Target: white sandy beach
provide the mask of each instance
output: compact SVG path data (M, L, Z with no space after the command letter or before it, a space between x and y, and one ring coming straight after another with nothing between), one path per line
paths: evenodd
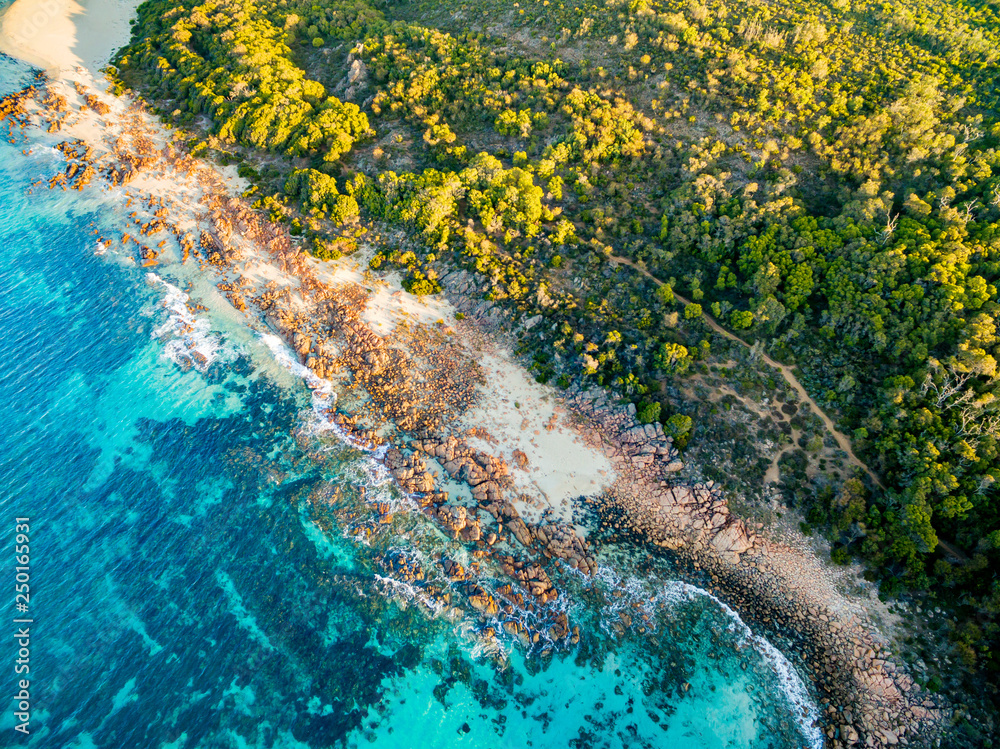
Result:
M483 427L500 443L494 447L482 439L469 439L470 444L488 453L501 455L511 467L512 480L523 498L514 502L516 508L529 521L538 522L546 508L561 520L572 521L573 501L579 497L595 495L612 484L616 477L612 464L603 452L586 444L568 422L566 411L559 403L557 392L551 385L540 385L506 352L498 349L481 355L478 360L486 376L481 405L464 416L465 427ZM513 455L519 450L528 460L522 468ZM533 505L526 504L526 498L534 499ZM584 530L578 527L577 532L584 536Z
M95 74L108 63L115 51L126 44L130 38L130 21L140 0L26 0L18 0L3 13L0 23L0 51L37 67L55 77L82 67Z

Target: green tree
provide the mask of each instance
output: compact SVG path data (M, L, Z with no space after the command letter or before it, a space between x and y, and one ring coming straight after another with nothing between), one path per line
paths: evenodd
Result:
M637 417L640 423L647 424L652 423L659 420L661 412L661 403L657 401L650 402L642 402L637 410Z
M753 313L745 310L733 310L730 315L730 324L733 329L739 330L749 328L753 323Z
M663 342L655 352L654 361L656 368L667 375L676 375L685 371L691 363L688 349L680 344L669 342Z
M687 444L693 424L692 419L684 414L674 414L668 418L664 425L664 432L673 439L675 445L679 448L683 449Z

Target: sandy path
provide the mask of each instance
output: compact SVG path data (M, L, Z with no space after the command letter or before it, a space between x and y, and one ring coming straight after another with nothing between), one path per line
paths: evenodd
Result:
M851 464L862 468L877 486L885 488L875 473L854 454L849 438L837 429L833 421L818 405L795 376L791 368L775 360L761 350L758 355L770 366L778 370L784 379L798 394L800 401L808 403L821 420L828 431L834 438L839 448L847 454ZM749 349L753 346L724 328L709 314L703 310L702 316L707 325L716 333ZM627 258L612 255L609 259L614 263L628 266L639 272L651 280L658 286L663 286L663 282ZM691 304L689 300L679 294L675 290L674 295L682 304Z

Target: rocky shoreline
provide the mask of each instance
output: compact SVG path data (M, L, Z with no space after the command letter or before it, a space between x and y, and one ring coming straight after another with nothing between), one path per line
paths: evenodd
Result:
M139 106L97 92L81 73L72 86L40 77L36 84L3 100L0 111L13 143L27 127L51 135L64 163L62 170L37 185L54 189L124 189L129 225L111 236L98 232L100 245L130 255L140 267L194 263L217 279L216 288L249 319L279 335L296 356L316 391L336 387L339 396L325 414L348 441L376 458L412 503L400 509L360 491L356 502L316 495L313 508L364 535L391 529L399 513L419 512L455 543L459 553L429 561L394 552L379 561L392 580L417 587L430 610L474 622L476 636L499 651L498 640L546 653L576 646L582 634L560 605L559 572L563 565L586 576L597 570L595 539L673 557L718 596L789 651L810 674L823 707L823 729L828 747L931 745L940 733L948 711L925 695L891 659L870 624L828 605L837 594L823 577L820 562L769 541L762 530L732 515L719 486L679 480L682 461L662 427L637 422L634 406L619 406L606 392L570 387L561 401L580 440L611 463L607 485L573 501L573 523L547 507L538 518L527 518L523 508L545 502L525 494L514 473L530 470L529 456L517 449L504 459L489 425L470 427L461 422L480 399L485 376L476 358L482 351L507 347L516 322L481 297L467 273L442 269L441 282L452 305L466 316L460 323L410 321L398 315L391 333L378 333L367 310L378 282L319 263L298 248L293 237L236 196L214 170L178 150ZM487 571L507 581L492 588L484 582ZM591 529L575 522L577 515L596 519ZM184 197L163 187L187 186Z
M934 695L925 692L895 663L871 623L836 611L824 601L827 595L837 595L824 584L819 562L769 540L729 511L723 492L713 483L681 483L675 475L682 467L677 451L659 426L638 423L634 405L619 406L604 391L573 388L566 392L566 403L583 423L582 434L608 454L620 478L603 494L587 499L609 540L663 548L687 561L690 570L711 580L707 587L775 641L782 642L809 671L821 698L827 747L937 745L948 714ZM495 336L503 328L493 305L471 303L463 272L444 277L444 282L459 280L455 302Z

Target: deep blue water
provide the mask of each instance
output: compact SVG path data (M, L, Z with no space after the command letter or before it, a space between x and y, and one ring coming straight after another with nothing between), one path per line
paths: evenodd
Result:
M120 195L29 190L32 179L51 175L58 159L40 146L30 157L5 142L0 145L0 550L0 584L14 586L14 518L30 517L30 736L14 732L13 699L0 711L0 746L132 748L385 746L390 747L786 747L805 742L795 731L796 712L779 686L772 662L752 647L736 647L746 636L713 600L667 586L633 584L632 603L660 591L655 637L613 634L621 602L591 592L568 604L571 617L585 628L579 649L545 659L507 642L506 666L484 655L465 625L409 601L405 589L386 581L376 556L390 546L429 556L448 543L417 515L401 535L360 542L322 504L354 501L372 473L366 456L327 437L303 436L311 412L307 389L276 362L266 344L204 283L194 342L172 332L179 319L178 288L191 278L168 266L151 275L111 253L99 256L90 224L106 229L122 219ZM0 642L0 694L14 694L16 649L8 637ZM0 84L5 94L30 80L28 69L0 58ZM186 344L209 353L208 367L189 367ZM3 602L0 621L16 618L12 600ZM620 588L609 573L601 587Z

